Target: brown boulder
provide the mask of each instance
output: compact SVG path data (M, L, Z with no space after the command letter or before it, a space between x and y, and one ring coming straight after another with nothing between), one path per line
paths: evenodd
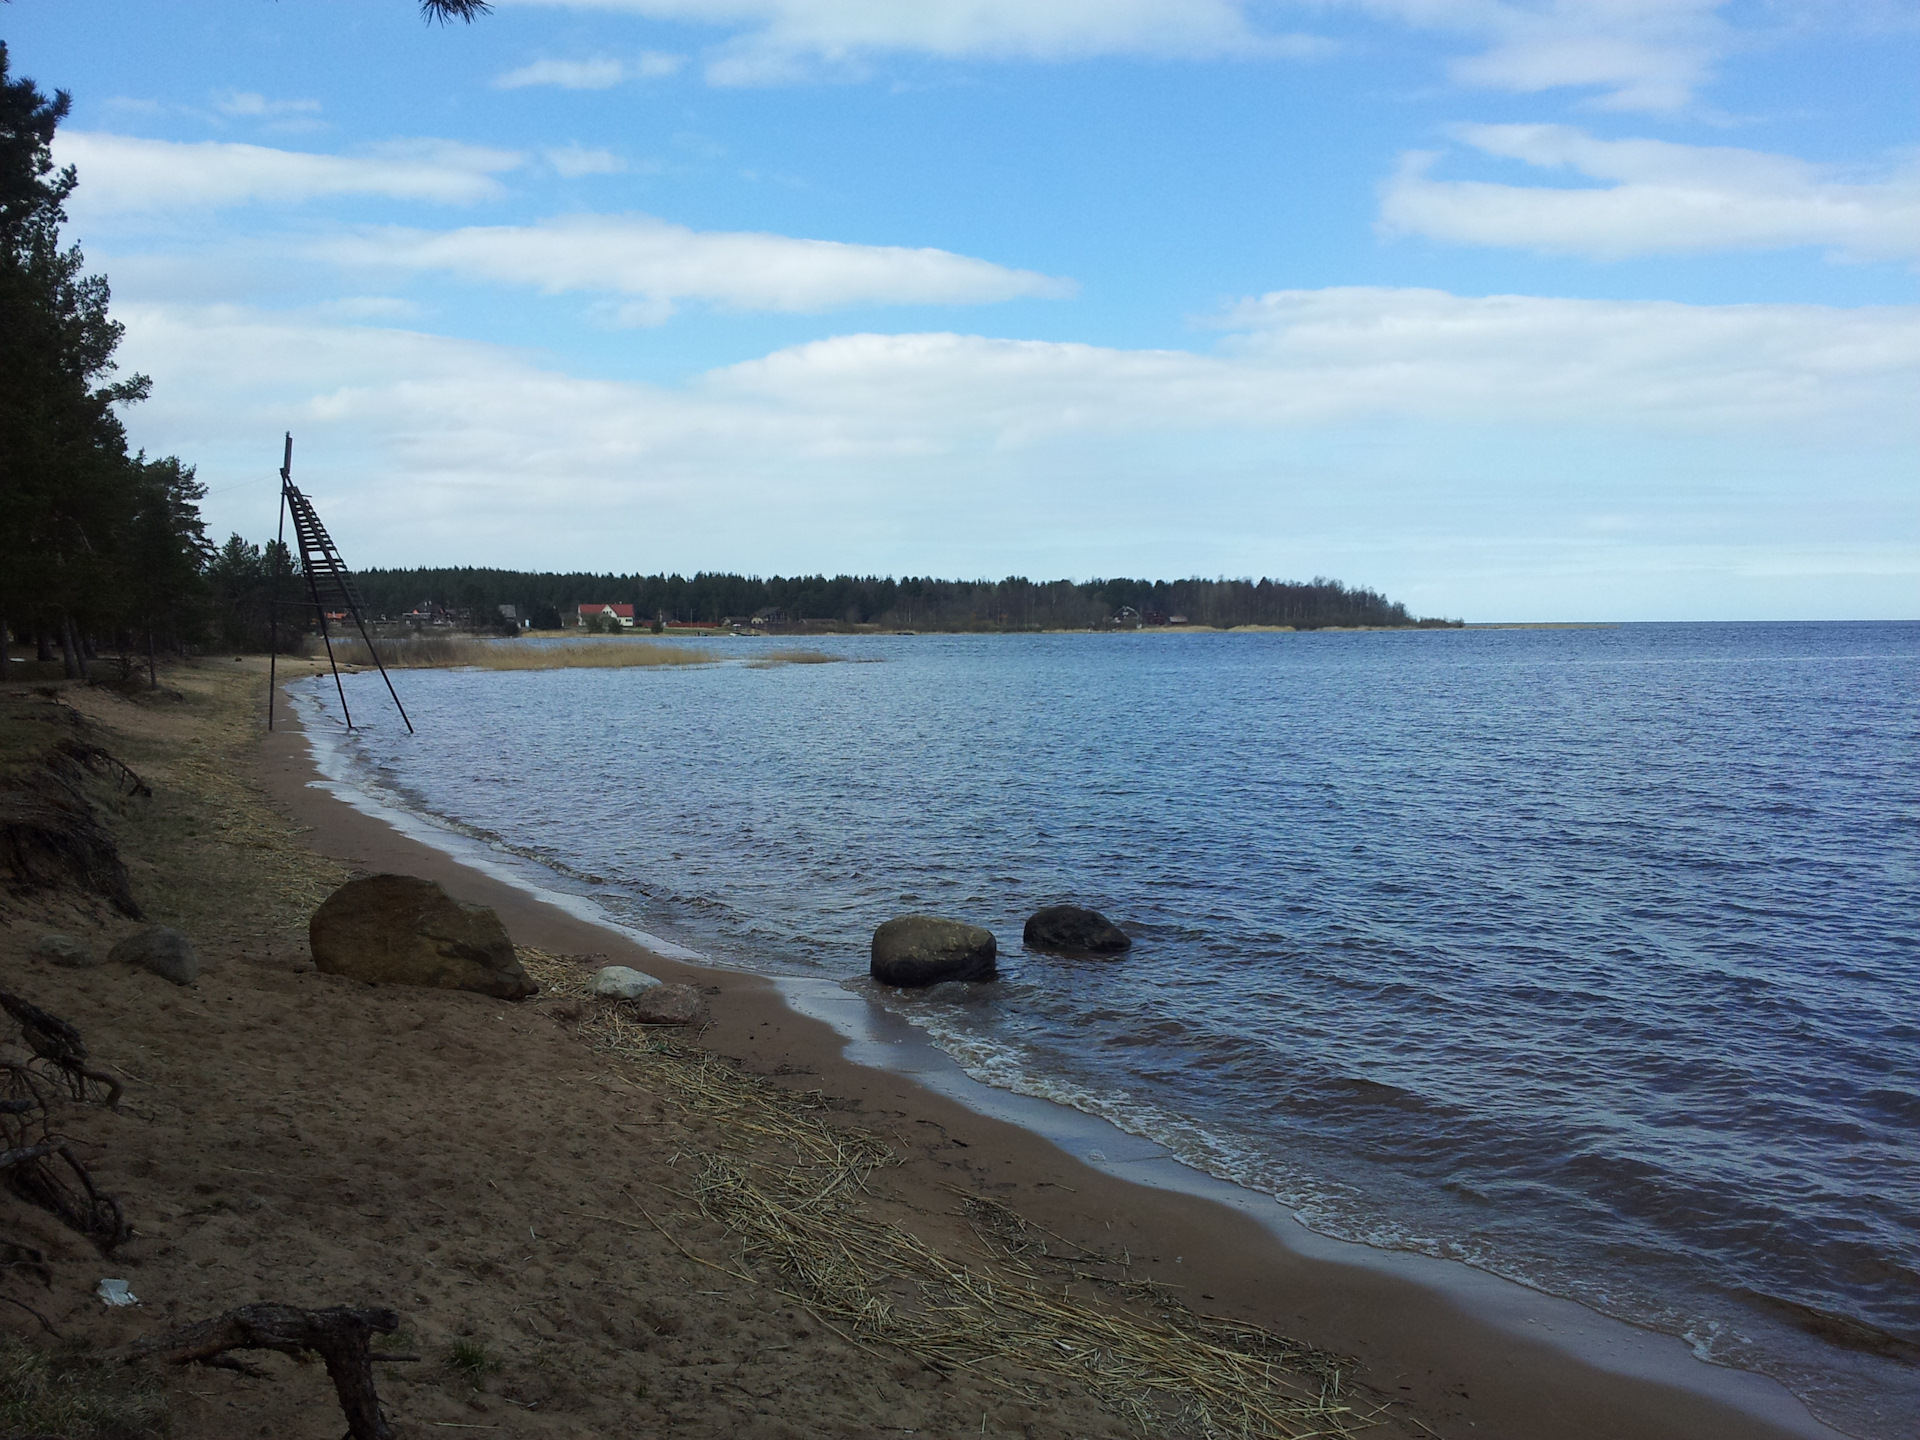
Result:
M705 997L699 988L685 984L659 984L648 988L636 997L620 1001L621 1008L629 1017L643 1024L658 1025L695 1025L704 1023L708 1014Z
M453 901L436 882L410 876L382 874L351 881L337 889L317 910L310 921L310 944L319 970L372 982L466 990L506 999L522 999L539 990L519 964L510 938L493 909Z

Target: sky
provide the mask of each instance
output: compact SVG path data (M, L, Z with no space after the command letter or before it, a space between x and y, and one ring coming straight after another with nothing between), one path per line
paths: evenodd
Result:
M134 445L197 465L215 538L273 533L282 431L295 435L294 472L354 567L465 564L565 570L1061 577L1330 576L1382 590L1419 613L1479 621L1920 618L1920 0L504 0L475 25L426 25L411 0L12 0L0 13L14 73L74 95L55 153L79 172L67 233L111 279L125 367L152 376L153 398L125 412Z

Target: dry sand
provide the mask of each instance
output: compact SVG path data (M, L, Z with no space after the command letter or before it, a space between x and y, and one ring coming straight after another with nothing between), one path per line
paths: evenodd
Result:
M126 1076L122 1111L73 1111L64 1128L87 1142L98 1180L121 1197L138 1236L111 1259L11 1197L0 1197L0 1224L50 1255L54 1285L7 1284L70 1342L101 1347L253 1300L392 1305L404 1318L399 1345L422 1360L381 1366L383 1397L400 1435L1087 1436L1196 1433L1181 1396L1099 1381L1099 1357L1049 1359L1006 1308L992 1312L1005 1333L962 1335L957 1365L890 1343L885 1307L924 1319L930 1293L909 1273L859 1273L880 1308L863 1322L743 1230L726 1176L803 1176L793 1125L884 1161L834 1202L869 1244L1059 1297L1071 1322L1190 1348L1252 1325L1356 1361L1343 1394L1386 1435L1743 1439L1788 1434L1687 1392L1610 1375L1472 1318L1445 1296L1390 1276L1300 1257L1235 1210L1108 1177L1024 1130L980 1116L899 1076L847 1063L834 1032L789 1010L766 979L669 961L402 836L318 789L299 733L260 734L264 665L203 662L168 677L181 701L135 704L98 689L64 691L156 792L114 819L143 906L196 940L204 973L191 989L118 965L71 971L25 957L30 937L50 923L108 945L130 922L17 900L0 935L0 982L78 1026L98 1062ZM550 988L519 1006L467 994L363 985L316 972L303 925L317 901L351 873L422 874L462 899L494 906ZM160 1378L177 1436L333 1437L342 1424L321 1368L268 1356L266 1380L195 1368ZM567 990L602 963L624 963L708 990L714 1022L670 1052ZM142 1306L108 1311L91 1293L103 1275L128 1278ZM0 1326L45 1344L36 1321L9 1309ZM702 1075L738 1100L708 1104Z

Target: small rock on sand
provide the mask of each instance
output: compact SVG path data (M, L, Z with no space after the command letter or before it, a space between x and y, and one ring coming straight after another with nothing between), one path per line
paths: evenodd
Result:
M113 962L137 964L178 985L191 985L198 977L198 959L190 940L181 931L163 926L150 926L135 932L114 945L108 956Z
M996 978L997 945L990 931L955 920L927 915L907 915L887 921L876 930L871 943L870 974L879 983L920 988L945 981L978 981Z
M32 942L29 953L32 958L69 968L85 968L99 964L99 959L90 946L78 938L59 932L44 932Z
M508 934L493 909L454 901L436 882L412 876L381 874L350 881L335 891L312 916L309 929L312 954L320 971L372 982L466 990L515 1001L537 993L538 988L521 967Z
M1023 941L1028 947L1067 955L1111 955L1123 952L1131 947L1131 940L1119 927L1095 910L1067 904L1044 907L1028 918L1023 931Z
M637 998L649 990L659 987L662 982L646 973L624 966L609 966L601 969L593 976L588 986L589 993L595 996L624 1000Z

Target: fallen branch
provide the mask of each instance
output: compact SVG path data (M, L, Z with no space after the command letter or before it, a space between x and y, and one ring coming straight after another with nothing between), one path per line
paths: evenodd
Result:
M371 1339L373 1332L393 1333L400 1323L395 1311L344 1306L310 1311L274 1302L239 1306L221 1315L122 1346L106 1357L118 1361L152 1360L169 1364L196 1363L242 1369L241 1363L227 1358L230 1350L264 1349L295 1356L311 1351L324 1362L349 1426L349 1440L394 1440L394 1433L381 1411L373 1379L372 1361Z

